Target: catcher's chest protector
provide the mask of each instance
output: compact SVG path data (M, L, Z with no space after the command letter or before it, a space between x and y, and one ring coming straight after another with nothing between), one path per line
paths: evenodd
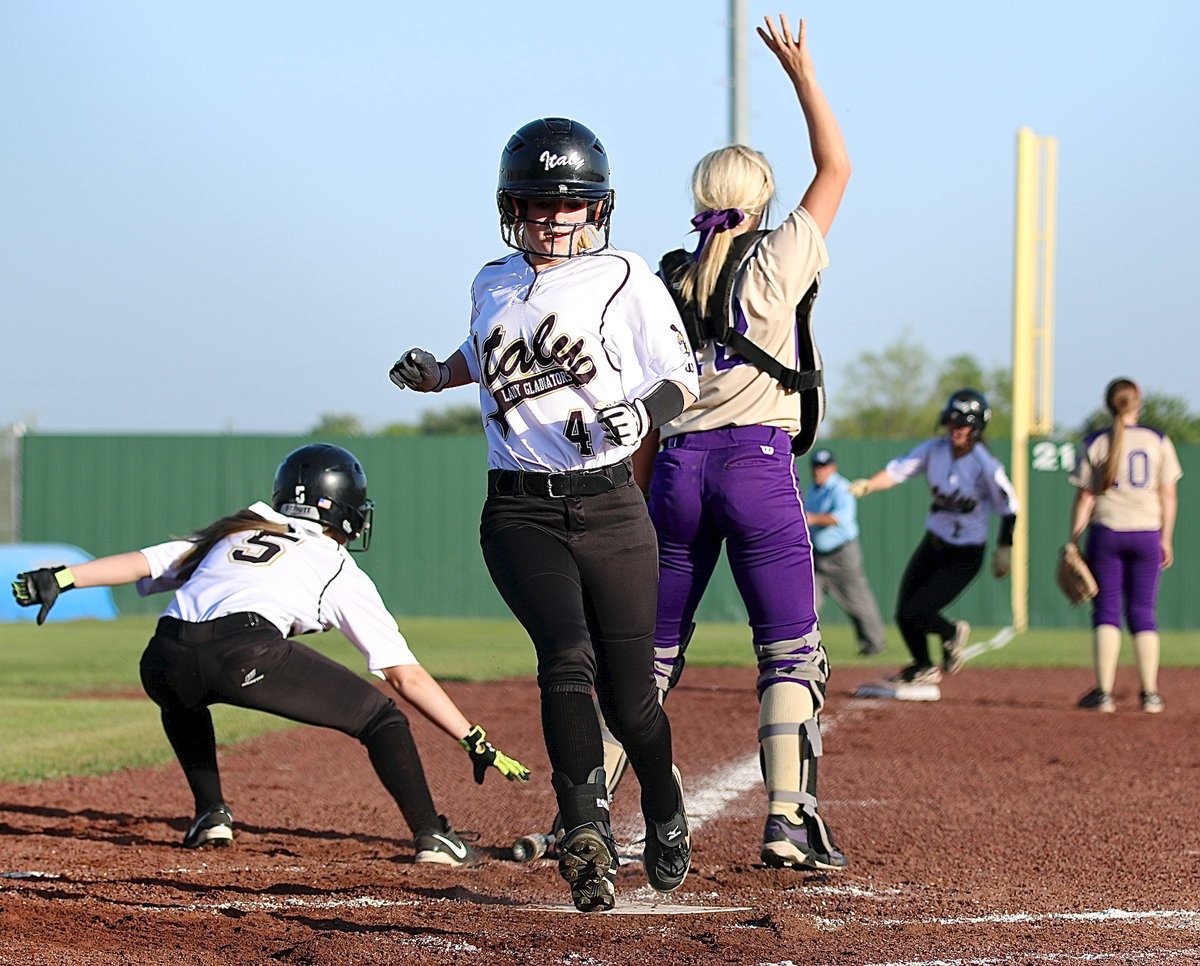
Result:
M802 455L811 449L824 416L825 398L821 360L812 332L811 317L813 304L818 293L819 279L813 282L796 307L795 318L799 368L787 367L737 330L735 324L734 293L738 274L767 231L744 233L734 239L709 303L721 307L718 315L699 316L696 305L685 302L681 294L682 279L691 262L692 255L682 248L669 252L660 260L660 272L678 308L693 350L698 350L711 340L726 346L781 384L787 391L798 394L800 431L792 438L792 454Z

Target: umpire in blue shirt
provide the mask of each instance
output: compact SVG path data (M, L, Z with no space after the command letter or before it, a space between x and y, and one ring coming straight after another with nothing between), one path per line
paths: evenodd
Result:
M813 486L805 497L806 515L812 541L818 615L826 592L841 606L853 623L861 655L877 654L885 649L885 632L876 599L864 574L857 519L857 500L849 491L849 481L837 473L836 458L828 448L814 450L811 459Z

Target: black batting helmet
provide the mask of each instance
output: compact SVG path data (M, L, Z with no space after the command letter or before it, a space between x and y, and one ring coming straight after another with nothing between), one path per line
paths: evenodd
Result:
M522 220L522 200L531 198L580 200L588 202L588 224L600 233L602 243L590 250L595 251L608 246L609 220L615 204L615 193L609 184L609 165L607 153L596 135L584 125L568 118L548 117L528 122L512 135L502 152L498 179L497 204L500 213L502 236L506 244L521 251L527 251L515 236L515 228Z
M939 426L971 426L971 438L979 438L982 434L991 418L991 410L984 395L974 389L964 388L953 393L939 417Z
M365 550L369 544L373 502L367 498L367 483L365 474L358 460L345 449L331 444L315 443L294 450L279 465L274 480L272 506L284 515L318 522L345 537L347 542L362 536L361 549Z

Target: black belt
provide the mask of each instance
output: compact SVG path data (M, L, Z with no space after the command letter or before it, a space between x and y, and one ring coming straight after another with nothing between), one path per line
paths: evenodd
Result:
M251 612L239 612L202 622L186 622L173 617L165 616L159 619L156 633L162 636L190 642L198 642L209 641L233 634L245 629L274 626L259 614Z
M596 470L584 470L560 473L547 473L494 469L488 471L488 491L490 495L527 495L558 498L565 497L598 495L628 484L633 478L632 461L628 459Z

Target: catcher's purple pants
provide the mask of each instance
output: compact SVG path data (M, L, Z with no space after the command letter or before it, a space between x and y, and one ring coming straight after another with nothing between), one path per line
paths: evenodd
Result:
M1089 529L1086 558L1098 585L1098 594L1093 603L1093 626L1108 625L1120 626L1123 601L1128 628L1131 633L1157 630L1156 605L1161 575L1162 554L1159 531L1114 531L1100 525L1092 525Z
M819 651L811 547L788 434L779 428L751 426L684 434L668 439L655 461L649 507L659 541L659 601L655 639L656 651L675 649L686 637L696 610L725 543L732 573L747 609L755 646L803 638L807 635Z

